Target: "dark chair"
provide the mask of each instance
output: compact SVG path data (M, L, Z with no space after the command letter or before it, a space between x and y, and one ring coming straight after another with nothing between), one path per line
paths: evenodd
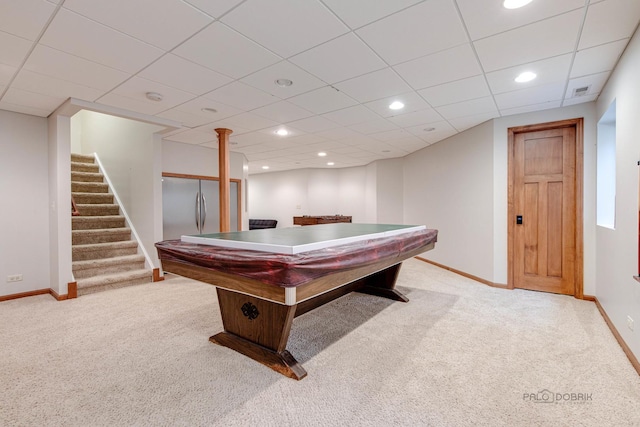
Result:
M259 229L276 228L277 222L277 220L269 219L249 219L249 228L250 230Z

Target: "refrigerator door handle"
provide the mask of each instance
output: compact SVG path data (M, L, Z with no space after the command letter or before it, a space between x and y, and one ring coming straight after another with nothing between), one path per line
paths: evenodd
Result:
M199 233L200 231L201 233L200 216L200 193L198 192L196 193L195 210L195 217L196 227Z
M202 203L203 207L202 212L202 230L204 230L205 220L206 222L207 210L207 206L206 199L203 192L202 197Z

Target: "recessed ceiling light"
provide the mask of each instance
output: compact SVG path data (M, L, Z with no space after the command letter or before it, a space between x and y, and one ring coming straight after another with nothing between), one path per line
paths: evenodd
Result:
M201 108L201 111L207 113L217 113L218 111L216 109L208 107L203 107L205 108Z
M163 95L159 93L153 92L147 92L146 94L146 98L152 101L158 102L162 100L163 99Z
M276 130L275 132L277 135L284 136L288 135L289 133L290 132L283 128Z
M435 130L437 128L433 127L427 127L429 128L425 128L424 131L427 132L431 132Z
M504 0L503 5L505 8L510 9L516 9L524 6L530 3L533 0Z
M323 157L327 156L327 153L325 152L320 152L319 151L318 156Z
M277 79L276 81L275 79L275 84L281 87L288 87L292 85L293 83L291 80L287 79Z
M393 110L398 110L404 108L404 104L402 102L398 101L395 101L389 105L389 108Z
M329 166L332 166L336 164L333 162L327 162L328 167Z
M531 81L537 77L536 73L526 71L522 73L515 78L515 82L522 83Z
M269 166L265 165L263 166L262 167L263 170L268 170L269 168Z

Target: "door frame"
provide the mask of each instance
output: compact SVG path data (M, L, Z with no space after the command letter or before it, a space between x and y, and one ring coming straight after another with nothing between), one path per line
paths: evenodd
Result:
M514 189L515 175L514 154L515 135L519 133L525 133L537 131L570 127L575 127L575 203L576 208L575 215L575 264L574 278L575 282L574 297L578 299L584 299L584 236L584 193L584 140L584 118L579 118L508 128L508 214L507 220L508 230L507 255L508 259L507 284L508 289L514 289L514 246L515 224Z

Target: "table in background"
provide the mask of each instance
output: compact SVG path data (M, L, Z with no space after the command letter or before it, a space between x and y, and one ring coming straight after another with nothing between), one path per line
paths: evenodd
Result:
M407 298L394 288L402 261L434 248L437 238L437 230L407 226L341 223L302 227L245 231L199 236L183 236L182 240L172 240L156 243L163 270L211 284L216 286L224 331L210 337L210 341L231 348L289 377L300 380L306 376L306 371L286 349L287 342L294 318L350 292L357 291L405 302ZM184 242L190 238L207 244ZM215 244L231 245L236 247L222 247ZM252 246L261 250L247 250ZM315 246L321 249L306 250Z
M293 224L296 225L303 225L301 226L310 225L324 224L337 223L352 223L352 216L335 215L327 216L329 215L321 216L304 216L293 216Z

